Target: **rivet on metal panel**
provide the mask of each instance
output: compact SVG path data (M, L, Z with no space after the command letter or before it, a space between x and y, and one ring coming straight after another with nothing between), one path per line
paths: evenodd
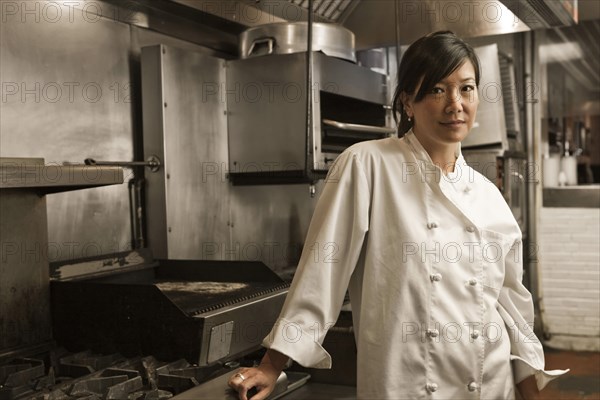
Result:
M164 54L166 54L166 50L164 47L162 50L163 55Z
M167 103L165 101L164 105L165 109L167 107Z
M168 179L170 179L170 174L167 174L166 177Z
M168 227L168 232L172 232L172 228L170 227Z

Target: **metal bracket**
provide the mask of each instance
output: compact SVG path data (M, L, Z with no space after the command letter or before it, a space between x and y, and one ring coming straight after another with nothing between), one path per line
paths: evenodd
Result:
M128 167L130 168L138 166L145 166L149 168L151 172L159 172L161 165L161 161L158 156L152 155L145 161L134 161L130 162L124 161L98 161L94 159L90 158L85 159L84 162L86 165L99 166L109 166Z

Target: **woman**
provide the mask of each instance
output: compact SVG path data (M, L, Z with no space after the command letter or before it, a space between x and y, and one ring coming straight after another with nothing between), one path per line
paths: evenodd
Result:
M467 166L460 152L460 143L472 128L478 105L479 62L472 48L449 31L432 33L414 42L405 53L399 68L394 110L401 115L399 130L403 137L358 143L340 155L331 169L311 223L296 275L278 321L263 344L269 348L259 367L245 369L230 378L230 385L245 400L250 387L259 391L253 399L264 399L272 389L276 378L290 358L306 367L330 368L332 359L321 346L326 331L337 318L347 288L350 293L357 346L357 394L359 399L514 399L516 383L523 398L534 399L549 380L565 371L544 371L543 348L531 330L534 317L531 295L522 284L521 232L510 210L495 185Z

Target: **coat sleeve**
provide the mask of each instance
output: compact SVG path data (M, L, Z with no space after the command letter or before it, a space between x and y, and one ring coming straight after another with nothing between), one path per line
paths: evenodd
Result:
M523 274L522 257L522 240L517 240L512 246L506 257L505 272L505 280L498 299L499 303L498 309L505 323L511 343L511 356L516 384L520 382L529 376L534 375L539 390L543 389L550 381L570 370L543 370L545 365L543 347L533 331L534 312L532 296L522 283Z
M331 368L331 357L321 346L327 331L335 322L339 314L350 279L359 257L368 227L370 192L365 172L362 164L355 154L348 150L338 157L329 172L322 192L313 215L296 272L280 315L269 335L263 341L263 346L279 351L305 367L324 368Z

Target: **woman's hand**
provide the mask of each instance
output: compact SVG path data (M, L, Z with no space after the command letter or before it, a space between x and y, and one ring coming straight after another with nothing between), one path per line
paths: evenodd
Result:
M230 387L238 392L240 400L249 400L248 393L253 387L256 391L251 398L253 400L264 400L274 390L277 380L288 360L288 357L274 350L268 350L258 367L254 368L242 368L235 374L231 376L228 383Z
M249 391L255 387L256 393L250 398L253 400L263 400L274 390L276 382L281 372L277 371L269 365L261 365L261 366L254 368L244 368L240 370L235 374L231 376L228 383L230 387L238 392L239 398L241 400L248 400Z

